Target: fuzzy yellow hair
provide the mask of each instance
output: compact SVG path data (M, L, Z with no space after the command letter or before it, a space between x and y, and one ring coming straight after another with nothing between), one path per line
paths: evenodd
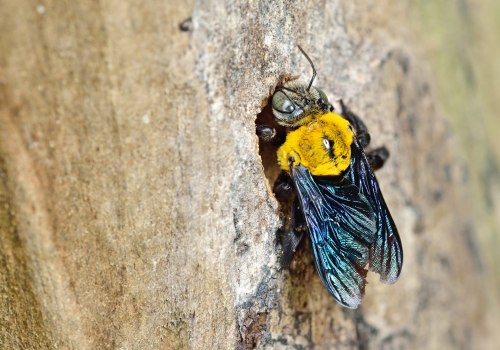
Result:
M308 169L312 175L321 176L334 176L339 175L349 167L351 155L351 146L354 135L352 128L347 120L336 114L330 112L322 115L316 118L308 124L302 126L288 134L285 142L279 149L277 154L279 164L283 170L289 171L290 159L292 156L294 160L293 166L302 165Z

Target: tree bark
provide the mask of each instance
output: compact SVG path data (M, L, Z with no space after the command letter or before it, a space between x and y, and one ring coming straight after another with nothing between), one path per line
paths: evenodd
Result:
M438 102L447 75L433 74L434 62L426 58L432 43L422 38L418 28L420 5L387 1L319 2L255 1L145 2L100 1L35 3L23 0L3 0L0 9L0 348L127 349L268 349L487 348L498 343L499 297L498 260L489 232L497 232L500 187L493 177L483 184L481 173L498 174L498 153L489 151L495 143L493 129L482 128L489 141L471 143L488 161L471 163L466 126L448 118L450 101ZM288 270L280 265L279 206L270 188L277 169L272 155L259 147L254 124L282 74L310 76L310 68L295 44L304 46L319 71L316 85L323 87L332 100L343 98L364 120L371 131L373 148L385 144L392 154L384 168L377 173L387 203L399 228L405 253L403 273L396 285L386 286L371 273L362 306L356 312L339 307L321 284L314 267L310 248L305 243ZM474 115L486 125L499 126L485 115ZM497 55L480 62L486 66Z

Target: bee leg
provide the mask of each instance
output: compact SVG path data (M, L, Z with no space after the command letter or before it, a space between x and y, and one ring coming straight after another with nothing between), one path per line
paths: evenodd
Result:
M291 206L290 222L280 236L282 247L282 266L288 267L298 246L302 240L304 234L307 230L305 219L303 214L297 197L295 197ZM292 180L286 172L281 172L274 184L273 191L278 200L283 203L290 203L295 192Z
M267 125L262 125L262 124L256 126L256 132L259 139L263 141L268 143L272 143L276 145L280 145L281 144L285 141L286 136L283 131L279 131L272 127Z
M282 247L283 253L281 263L282 261L282 266L287 267L289 266L294 254L307 231L307 227L306 225L304 216L300 208L297 197L295 198L292 210L291 225L290 230L286 232L282 238Z
M282 171L276 180L273 187L273 191L276 197L279 201L284 201L290 198L293 193L294 190L292 181L290 177L286 172Z
M367 128L363 121L345 105L342 99L340 99L339 102L341 106L341 116L345 118L352 125L356 132L356 136L361 146L365 148L369 145L371 138Z
M256 132L259 138L260 139L266 142L271 142L277 135L277 133L275 129L269 126L265 125L257 125L256 128Z
M380 169L388 158L389 156L389 152L385 146L384 146L377 148L370 151L366 153L366 157L371 167L374 171Z

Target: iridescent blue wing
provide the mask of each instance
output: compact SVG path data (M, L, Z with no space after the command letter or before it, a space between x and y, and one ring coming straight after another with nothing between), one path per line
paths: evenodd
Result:
M370 270L379 273L382 281L390 284L396 282L401 272L403 259L403 251L399 235L397 229L386 204L375 176L364 154L362 148L355 139L350 149L352 150L350 168L346 174L352 183L356 185L369 201L376 215L377 227L377 232L376 239L370 247L369 256Z
M342 305L349 308L357 308L364 292L366 273L365 267L369 258L369 248L373 243L377 230L375 215L367 198L347 178L339 179L313 177L305 167L299 165L291 170L291 174L306 221L311 240L317 270L324 285L337 301Z

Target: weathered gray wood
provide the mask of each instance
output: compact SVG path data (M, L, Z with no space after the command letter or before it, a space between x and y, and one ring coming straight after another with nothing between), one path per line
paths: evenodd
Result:
M465 163L459 141L438 98L436 85L441 86L424 54L430 43L407 24L419 21L419 15L409 15L421 5L400 5L390 2L275 2L201 1L194 4L157 1L127 3L120 1L48 3L2 0L0 12L0 348L148 349L313 348L392 348L425 349L487 348L499 341L491 326L498 323L498 280L494 278L495 249L480 244L484 218L489 216L479 194L473 201L467 196L479 186L474 172L480 163ZM289 271L281 269L276 233L279 226L278 207L265 177L253 124L282 73L299 74L306 80L311 70L295 46L299 42L313 58L318 71L317 83L334 99L342 98L364 118L371 131L373 146L387 145L392 157L378 175L385 197L401 232L405 253L404 274L394 286L383 285L371 274L361 309L349 312L336 305L316 276L309 247L300 250ZM498 198L499 187L490 186L493 198ZM271 176L274 167L266 162L266 174ZM181 31L178 24L191 17L183 26L190 31ZM498 165L498 158L493 154L490 163Z

